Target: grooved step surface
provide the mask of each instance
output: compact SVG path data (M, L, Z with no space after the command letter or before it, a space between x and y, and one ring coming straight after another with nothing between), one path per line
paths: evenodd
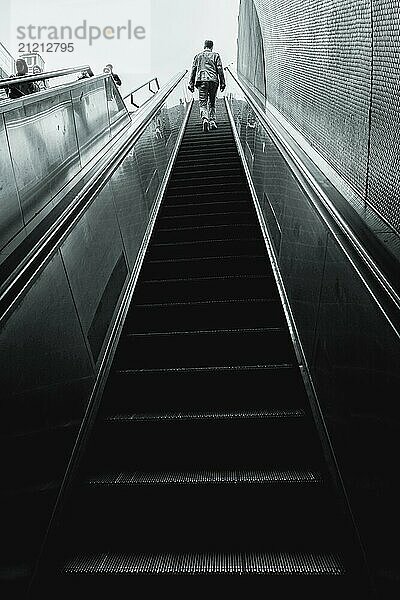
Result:
M78 555L66 561L61 570L65 573L80 573L173 574L228 574L291 575L295 574L306 575L342 575L346 572L337 554L321 553L278 552L264 553L257 552L251 553L159 553L155 552L150 554L108 553L90 555Z
M159 368L137 369L117 369L115 373L141 373L152 374L165 372L166 373L183 373L187 374L204 373L225 372L225 373L241 371L248 371L253 372L258 370L262 371L267 370L275 370L290 369L294 367L293 363L272 363L270 364L230 365L216 366L192 367Z
M256 419L265 418L269 419L276 418L301 418L305 416L304 410L288 409L284 410L276 409L277 410L231 411L188 412L176 412L158 413L154 414L150 413L136 414L130 414L109 415L105 420L114 421L141 421L145 420L151 421L168 420L172 421L193 420L216 420L220 419L224 420L237 419Z
M126 472L102 475L88 478L86 483L90 485L196 485L219 484L319 484L323 481L320 472L308 470L290 469L266 469L264 470L241 470L219 471L204 470L188 471L148 472L136 472L130 473Z

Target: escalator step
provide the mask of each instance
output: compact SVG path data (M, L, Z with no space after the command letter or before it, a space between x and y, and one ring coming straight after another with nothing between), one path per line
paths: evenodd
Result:
M227 239L239 239L248 235L252 236L256 235L260 235L260 231L256 227L252 221L251 214L249 213L245 220L243 217L239 223L201 223L193 225L182 226L182 222L179 227L169 223L165 223L163 227L158 226L153 233L153 240L164 242L183 241L192 241L208 239L217 239L224 237Z
M115 372L119 375L138 375L147 374L150 376L158 374L183 374L192 376L199 373L204 374L208 374L218 372L222 373L243 372L249 372L253 373L256 371L275 371L290 370L294 368L294 362L284 362L276 363L263 364L235 365L209 366L183 367L169 367L149 368L145 369L141 368L137 369L124 369L116 368Z
M200 161L204 160L210 162L219 162L223 160L235 159L237 156L237 151L236 147L220 147L216 148L209 153L206 148L204 149L190 149L182 151L178 154L179 159L187 161Z
M148 252L148 260L166 260L174 258L206 258L210 256L222 256L226 255L231 256L249 255L262 254L265 250L265 246L262 239L245 239L226 240L220 239L202 240L179 242L163 242L152 245Z
M179 412L151 413L110 415L104 419L112 422L141 421L197 421L209 421L242 419L263 419L296 418L304 418L305 414L303 409L269 409L271 410L226 411Z
M237 155L231 154L226 157L219 157L219 159L212 162L206 158L200 157L183 158L177 157L172 177L176 174L182 174L183 172L196 170L197 171L205 170L208 172L213 169L225 169L226 167L231 168L242 168L240 161Z
M165 227L156 229L153 234L153 241L157 243L165 243L202 241L206 239L239 239L246 237L261 238L261 234L258 228L254 224L243 222L241 224L229 224L206 225L183 227Z
M300 373L297 368L262 368L246 369L240 368L220 369L179 369L140 371L112 371L107 384L102 405L102 414L157 412L201 411L236 410L263 409L268 408L297 409L305 406L306 398ZM250 390L261 390L261 393L253 394L250 407L247 398Z
M175 204L171 202L170 203L166 203L161 212L161 217L166 216L174 216L194 214L211 213L222 212L249 211L249 204L247 200L233 199L235 200L225 199L217 201L207 197L205 199L198 202L185 203L183 202Z
M154 301L172 302L187 302L208 301L211 297L214 301L223 300L242 300L246 301L249 297L253 299L263 299L275 297L275 281L271 272L267 274L251 276L245 275L216 277L189 277L164 279L141 279L135 291L135 302L142 304L150 303Z
M271 268L270 264L264 255L260 254L250 255L242 255L212 256L197 258L165 260L149 260L143 265L142 272L143 276L147 279L173 279L185 277L201 277L235 275L267 275Z
M187 177L183 180L172 179L168 187L168 190L172 190L176 188L192 188L196 186L207 185L223 186L226 187L226 185L232 186L236 185L240 187L244 187L245 183L243 180L243 176L241 172L233 172L235 173L230 173L228 178L226 173L220 175L216 174L210 175L210 172L207 176L199 177Z
M286 328L272 328L184 331L171 331L166 333L132 334L125 335L121 338L119 347L115 359L116 369L136 369L198 367L227 367L248 365L285 364L295 362L295 356L289 333Z
M322 481L322 476L320 472L307 469L277 469L231 470L227 471L213 470L143 472L121 472L89 477L84 483L93 486L140 486L189 485L243 484L260 485L268 484L277 485L296 485L301 484L320 485Z
M129 311L125 324L125 330L130 333L165 332L169 330L180 331L192 331L210 327L215 330L219 329L255 327L275 327L284 324L284 315L281 304L278 298L271 299L227 300L180 303L167 303L137 304Z
M135 554L111 552L89 555L77 555L66 561L62 568L63 573L108 573L155 574L231 574L296 575L342 575L346 572L339 556L335 554L314 552L306 553L290 552L217 553L141 553Z
M199 201L206 201L210 200L214 202L220 200L249 200L249 193L247 189L233 189L229 191L225 189L218 190L210 192L204 191L200 193L197 188L189 194L182 190L182 193L178 194L167 191L164 204L166 206L171 203L182 203L186 204ZM250 210L251 214L254 215L254 210ZM251 223L254 224L254 216Z
M229 179L232 174L243 174L243 167L239 164L232 164L229 162L222 164L214 164L205 166L202 168L190 169L185 166L176 166L170 180L172 182L176 182L180 180L184 180L188 177L192 179L196 179L201 177L222 175Z

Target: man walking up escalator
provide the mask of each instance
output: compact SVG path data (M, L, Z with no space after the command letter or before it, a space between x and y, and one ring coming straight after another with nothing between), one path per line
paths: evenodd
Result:
M225 79L221 59L219 54L213 51L213 42L210 40L206 40L204 46L204 50L195 56L193 63L188 89L193 93L196 86L199 90L199 95L200 115L202 122L203 131L206 132L210 129L217 129L215 108L217 91L219 84L221 92L226 88Z

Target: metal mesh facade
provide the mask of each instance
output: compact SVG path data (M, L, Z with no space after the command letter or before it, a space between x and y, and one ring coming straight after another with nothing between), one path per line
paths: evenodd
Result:
M373 77L371 119L371 143L368 194L368 202L400 233L400 0L373 0Z
M399 127L400 115L399 53L400 49L400 0L303 0L241 0L239 38L239 46L245 51L248 46L247 38L254 35L250 20L245 16L252 14L249 5L254 5L258 15L262 34L265 65L266 98L307 140L313 147L355 191L361 200L366 201L400 233L399 197L400 187L399 165L400 139ZM254 75L242 56L238 64L239 73L254 82Z
M259 20L255 6L252 1L242 3L239 19L238 52L238 72L248 80L256 89L260 93L265 96L266 92L265 70L264 61L263 38ZM251 30L251 35L246 34Z

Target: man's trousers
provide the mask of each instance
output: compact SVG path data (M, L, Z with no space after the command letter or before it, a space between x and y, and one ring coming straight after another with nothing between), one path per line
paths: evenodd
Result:
M218 88L218 83L213 81L206 81L200 83L198 87L199 91L199 99L200 113L201 119L205 118L211 121L215 121L216 117L216 112L215 108L216 100L216 96Z

